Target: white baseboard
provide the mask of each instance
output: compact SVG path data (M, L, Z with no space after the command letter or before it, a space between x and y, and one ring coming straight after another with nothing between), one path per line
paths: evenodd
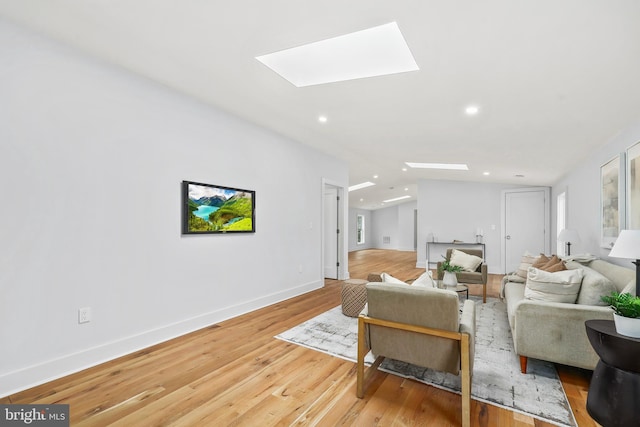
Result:
M117 358L169 340L223 321L314 290L324 286L324 280L306 283L289 289L200 315L125 338L107 343L70 354L38 364L0 375L0 397L4 397L83 370Z

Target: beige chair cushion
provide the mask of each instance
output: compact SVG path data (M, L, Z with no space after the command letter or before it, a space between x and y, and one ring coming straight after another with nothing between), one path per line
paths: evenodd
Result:
M455 249L454 248L451 254L450 264L454 266L458 266L462 267L463 271L471 272L475 272L480 265L483 261L482 258L472 255L466 253Z
M582 270L568 270L556 272L547 272L533 267L529 267L525 290L525 299L553 302L575 303L577 299L584 274Z

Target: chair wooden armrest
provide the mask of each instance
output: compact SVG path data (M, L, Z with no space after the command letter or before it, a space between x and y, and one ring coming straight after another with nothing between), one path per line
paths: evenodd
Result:
M460 368L462 391L462 423L463 427L470 427L470 421L471 367L471 361L470 334L466 333L425 327L398 322L374 318L361 314L358 318L358 344L357 367L357 398L363 398L365 389L365 373L364 358L370 349L367 343L366 334L367 325L375 325L383 327L412 332L443 338L459 342L461 370ZM378 356L369 371L374 370L374 372L383 360L385 356Z

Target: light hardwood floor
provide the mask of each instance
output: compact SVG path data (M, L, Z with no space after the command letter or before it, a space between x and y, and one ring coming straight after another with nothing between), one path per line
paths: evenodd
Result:
M324 288L209 327L92 368L2 399L0 403L65 403L70 405L72 426L291 426L296 425L345 426L460 426L460 399L458 395L382 372L376 373L362 400L355 397L355 364L272 338L279 333L340 304L340 281L327 280ZM385 271L405 281L416 277L425 270L415 269L415 252L365 250L351 253L349 259L351 278L365 278L370 271ZM586 412L585 405L590 371L559 366L559 373L580 427L596 426ZM536 419L480 402L472 401L472 426L553 426ZM497 296L501 277L492 275L487 292L488 296ZM480 286L470 286L471 294L481 295Z

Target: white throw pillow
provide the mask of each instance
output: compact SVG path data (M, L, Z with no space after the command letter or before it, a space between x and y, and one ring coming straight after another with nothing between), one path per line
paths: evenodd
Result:
M414 286L430 288L435 288L437 287L432 277L432 271L428 271L424 273L414 281L411 285Z
M396 278L386 273L382 273L381 275L382 281L383 282L391 284L399 284L408 285L407 283Z
M567 270L556 272L547 272L533 267L529 267L528 272L524 295L526 299L552 302L575 303L579 293L581 284L584 274L583 270L579 269L573 270Z
M480 264L483 262L482 258L454 249L451 254L450 264L454 266L460 266L464 271L475 272Z

